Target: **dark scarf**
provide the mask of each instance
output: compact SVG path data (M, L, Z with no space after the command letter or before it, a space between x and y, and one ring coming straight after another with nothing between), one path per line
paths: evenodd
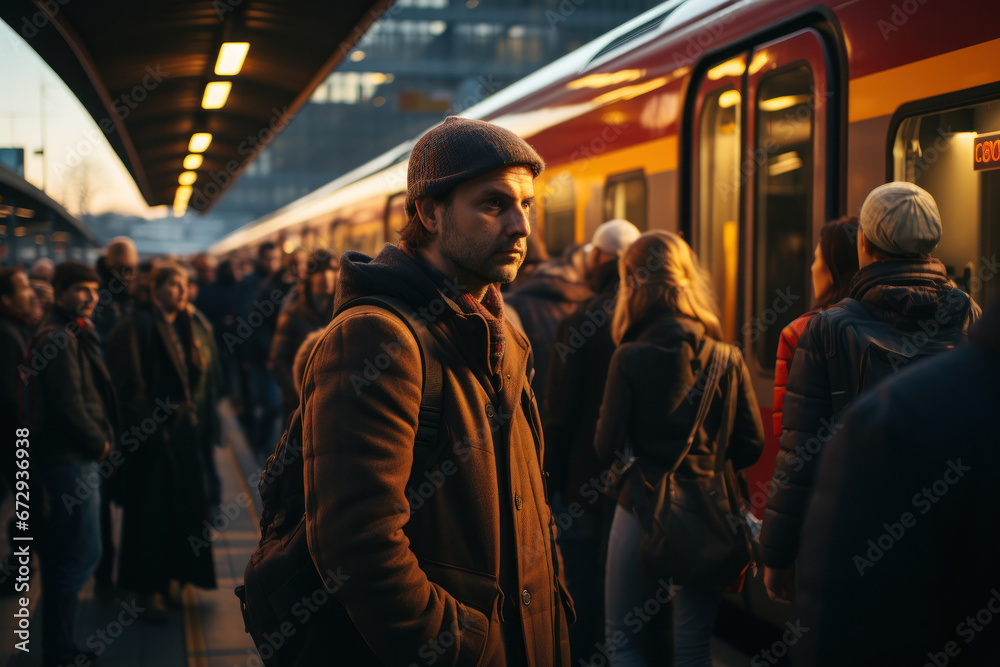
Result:
M29 322L29 317L18 311L0 302L0 314L13 320L23 327L27 326Z
M424 260L409 244L402 242L399 247L409 256L413 258L440 291L454 299L464 313L468 315L479 314L486 320L489 334L489 354L490 370L497 382L502 376L501 372L505 341L503 300L497 284L490 284L481 302L468 292L455 293L454 284L447 276Z

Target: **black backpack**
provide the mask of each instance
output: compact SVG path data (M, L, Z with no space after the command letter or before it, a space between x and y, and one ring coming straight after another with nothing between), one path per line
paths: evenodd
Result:
M245 569L244 584L234 590L240 601L246 630L251 636L266 667L282 667L301 664L315 664L315 655L338 656L337 664L364 665L379 663L351 621L346 610L333 592L339 584L337 571L319 574L308 551L304 502L302 404L289 417L284 434L263 468L259 484L263 509L260 521L261 538ZM338 310L338 316L349 308L360 305L375 305L397 315L412 332L420 348L424 372L422 393L415 444L433 446L438 438L442 399L442 369L435 352L436 345L425 324L419 320L408 305L396 299L380 296L355 299ZM311 354L304 374L309 375L314 358Z
M895 374L908 365L930 357L952 348L965 338L958 330L939 329L934 336L919 330L915 332L903 332L889 323L874 319L862 303L852 298L845 298L827 311L833 325L839 329L853 325L856 333L854 355L844 355L831 378L831 389L835 415L840 415L853 399L870 389L881 380Z

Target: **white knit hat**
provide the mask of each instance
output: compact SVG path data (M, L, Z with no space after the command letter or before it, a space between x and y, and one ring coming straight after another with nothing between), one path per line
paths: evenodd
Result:
M866 238L880 248L890 253L901 255L923 254L930 253L941 239L942 229L939 211L934 199L927 191L909 182L892 182L877 187L867 196L860 213L860 228Z
M610 255L617 255L625 250L640 236L640 232L634 224L622 219L613 219L599 225L594 232L590 247L596 247L604 253Z

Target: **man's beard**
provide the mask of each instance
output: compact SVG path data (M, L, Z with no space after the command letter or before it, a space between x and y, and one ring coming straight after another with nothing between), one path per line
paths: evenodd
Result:
M507 239L502 244L496 240L484 241L466 238L458 234L450 204L443 213L440 242L441 253L463 272L489 284L496 283L507 284L513 281L524 259L525 254L524 241L520 239ZM494 265L496 253L515 246L521 255L516 263Z

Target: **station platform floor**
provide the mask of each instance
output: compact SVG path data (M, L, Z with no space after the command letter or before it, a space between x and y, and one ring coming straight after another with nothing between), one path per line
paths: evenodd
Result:
M136 598L132 595L120 594L111 599L104 599L96 594L92 579L84 588L79 606L76 639L78 648L99 653L99 667L263 667L249 636L245 632L239 604L232 590L242 582L245 566L259 539L260 499L252 483L263 461L253 454L229 404L221 403L220 412L223 419L224 444L214 452L222 483L222 512L213 521L212 543L218 585L215 590L203 590L188 586L181 593L182 604L177 608L168 608L168 622L161 624L148 624L137 620ZM40 587L36 569L30 585L31 632L30 653L15 649L17 619L13 616L19 604L16 597L0 597L0 664L9 667L41 667L40 619L36 617ZM745 667L751 664L749 658L716 638L712 648L716 667ZM237 501L242 492L254 500L247 507ZM0 526L5 527L11 511L8 500ZM334 655L328 665L341 666Z

